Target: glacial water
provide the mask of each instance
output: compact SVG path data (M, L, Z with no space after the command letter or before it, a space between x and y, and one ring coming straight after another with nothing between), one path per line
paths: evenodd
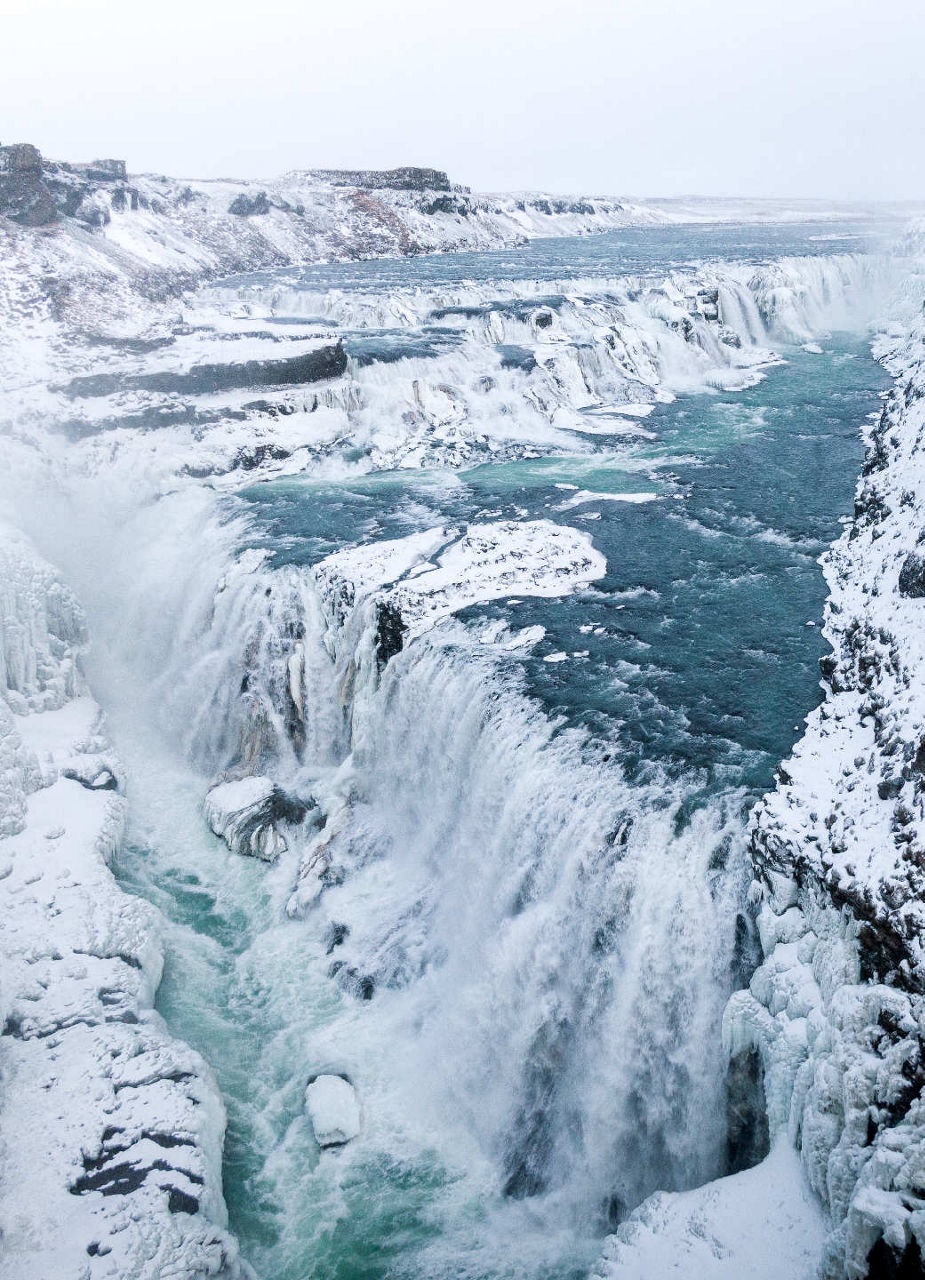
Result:
M333 843L335 868L319 901L298 920L285 914L296 868L292 855L272 867L233 855L204 828L200 807L210 771L190 766L173 737L137 708L126 665L90 668L131 779L132 831L117 868L122 880L165 912L166 970L157 1005L173 1031L200 1050L215 1072L229 1110L224 1183L232 1226L260 1280L375 1280L379 1277L568 1280L588 1274L606 1232L651 1191L695 1186L730 1169L720 1018L728 993L747 976L745 817L817 701L824 581L817 559L849 511L862 453L858 429L887 382L859 333L821 337L822 354L792 348L749 390L689 395L656 405L634 436L594 437L594 452L499 462L461 471L413 471L272 481L220 502L208 518L225 530L189 557L182 534L165 526L157 616L127 613L126 634L156 650L211 613L190 599L204 563L247 545L269 549L271 575L306 575L328 553L441 525L539 517L587 531L608 562L603 579L563 599L511 598L471 607L408 644L385 668L379 687L356 691L354 750L316 735L290 782L349 801ZM318 1152L303 1105L305 1081L320 1070L349 1074L363 1102L363 1134L343 1149ZM533 278L589 274L589 254L614 271L623 248L602 237L485 256L485 278L553 257ZM698 256L747 256L740 233L704 229L632 234L632 253L663 270ZM422 283L423 260L313 269L299 278L314 293L353 273L387 286ZM750 229L758 254L804 251L813 229ZM311 704L320 725L342 694L319 658ZM191 678L205 696L223 663L205 653ZM544 629L531 647L503 643L527 627ZM468 254L459 269L470 280L479 260ZM306 605L306 640L317 620Z

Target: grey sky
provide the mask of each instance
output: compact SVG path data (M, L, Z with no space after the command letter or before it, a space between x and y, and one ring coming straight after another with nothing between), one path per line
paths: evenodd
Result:
M294 167L434 165L478 190L532 188L608 194L666 195L692 193L899 199L925 199L925 4L920 0L525 0L306 0L0 0L0 142L31 141L55 158L124 157L132 168L189 176L270 176Z

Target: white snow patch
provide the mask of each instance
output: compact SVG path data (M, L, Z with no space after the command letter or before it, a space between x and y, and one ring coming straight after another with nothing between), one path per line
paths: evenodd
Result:
M361 1130L361 1112L356 1090L348 1081L337 1075L319 1075L306 1088L306 1106L318 1145L323 1148L343 1145L358 1136Z

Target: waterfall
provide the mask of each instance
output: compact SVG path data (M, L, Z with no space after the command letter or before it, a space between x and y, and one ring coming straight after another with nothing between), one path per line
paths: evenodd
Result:
M461 529L424 530L425 551L387 582L346 573L337 552L316 565L274 563L275 546L245 502L194 483L195 470L167 427L118 446L81 450L53 511L16 499L17 518L62 568L86 607L93 641L86 672L131 767L132 829L120 868L125 879L166 906L177 901L163 1011L218 1064L229 1100L237 1209L274 1280L299 1280L358 1255L336 1244L349 1231L383 1241L393 1276L580 1275L601 1236L653 1191L693 1188L729 1170L728 1086L719 1024L730 992L743 981L747 868L744 792L697 771L650 762L631 771L614 744L545 707L524 673L531 637L444 609L410 625L401 608ZM593 450L587 409L644 410L678 393L745 386L774 358L773 343L797 343L872 309L889 273L881 264L847 257L725 267L661 278L467 285L369 298L272 294L247 305L315 314L354 328L441 324L459 340L436 356L367 363L352 355L344 381L300 392L305 418L329 420L346 465L427 464L489 458ZM207 831L201 803L214 783L265 776L302 806L275 866L233 856ZM307 1080L322 1072L347 1075L362 1099L363 1133L343 1151L318 1153L302 1103ZM588 535L543 519L519 520L535 541L591 547ZM567 575L534 595L566 594L577 582ZM358 562L386 544L360 542Z
M103 583L84 585L102 652L90 674L116 715L148 719L203 780L265 771L326 813L324 891L285 924L270 916L237 962L230 1001L260 999L271 1032L256 1056L251 1123L258 1133L279 1089L291 1100L314 1069L348 1073L365 1099L365 1136L322 1180L302 1146L268 1142L263 1170L295 1205L307 1198L336 1221L338 1196L349 1196L359 1163L398 1161L415 1172L440 1171L431 1212L442 1224L444 1260L430 1259L435 1274L466 1274L461 1222L476 1241L481 1229L460 1210L460 1198L486 1192L508 1209L512 1231L528 1203L534 1232L550 1252L595 1237L655 1189L693 1187L725 1170L727 1131L720 1016L736 980L737 915L746 885L742 795L711 792L696 773L670 778L658 767L630 780L609 745L554 719L528 694L513 652L484 641L478 628L448 618L412 639L380 670L371 597L351 597L309 567L270 568L259 552L238 550L249 526L227 503L179 493L140 513L124 530L122 568ZM268 877L272 901L285 903L314 834L309 834ZM293 1270L314 1237L307 1227L293 1254ZM295 988L282 974L292 968L303 970Z

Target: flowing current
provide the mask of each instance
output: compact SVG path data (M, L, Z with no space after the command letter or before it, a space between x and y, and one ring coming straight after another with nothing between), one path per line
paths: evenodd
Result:
M227 283L223 291L273 303L273 323L340 314L346 349L384 436L399 432L398 403L437 360L456 373L456 395L474 395L473 324L512 379L530 377L525 307L570 324L578 278L683 271L691 261L803 256L802 333L786 315L778 328L730 291L719 301L729 333L785 358L700 383L678 362L675 392L582 407L590 427L570 451L559 435L536 448L476 451L462 465L442 447L392 468L326 464L228 497L183 489L127 516L107 579L70 567L99 625L89 670L131 779L132 828L117 874L164 911L167 964L157 1006L172 1030L200 1050L215 1072L229 1111L224 1180L232 1227L260 1280L587 1276L605 1235L652 1191L691 1188L761 1156L761 1092L730 1081L718 1031L724 1003L755 961L747 908L746 816L816 700L824 583L818 559L848 511L861 458L860 427L887 381L866 350L864 309L850 314L822 263L845 247L835 233L804 228L631 233L486 255L322 268ZM386 645L374 590L338 586L332 565L440 531L503 527L512 563L527 557L517 529L577 529L600 562L600 574L562 593L479 589L477 569L453 609ZM273 866L228 851L202 821L204 791L227 771L268 773L308 810L288 849ZM362 1103L362 1134L344 1148L319 1151L304 1106L305 1083L321 1072L348 1076ZM582 306L604 306L610 286L584 286Z

